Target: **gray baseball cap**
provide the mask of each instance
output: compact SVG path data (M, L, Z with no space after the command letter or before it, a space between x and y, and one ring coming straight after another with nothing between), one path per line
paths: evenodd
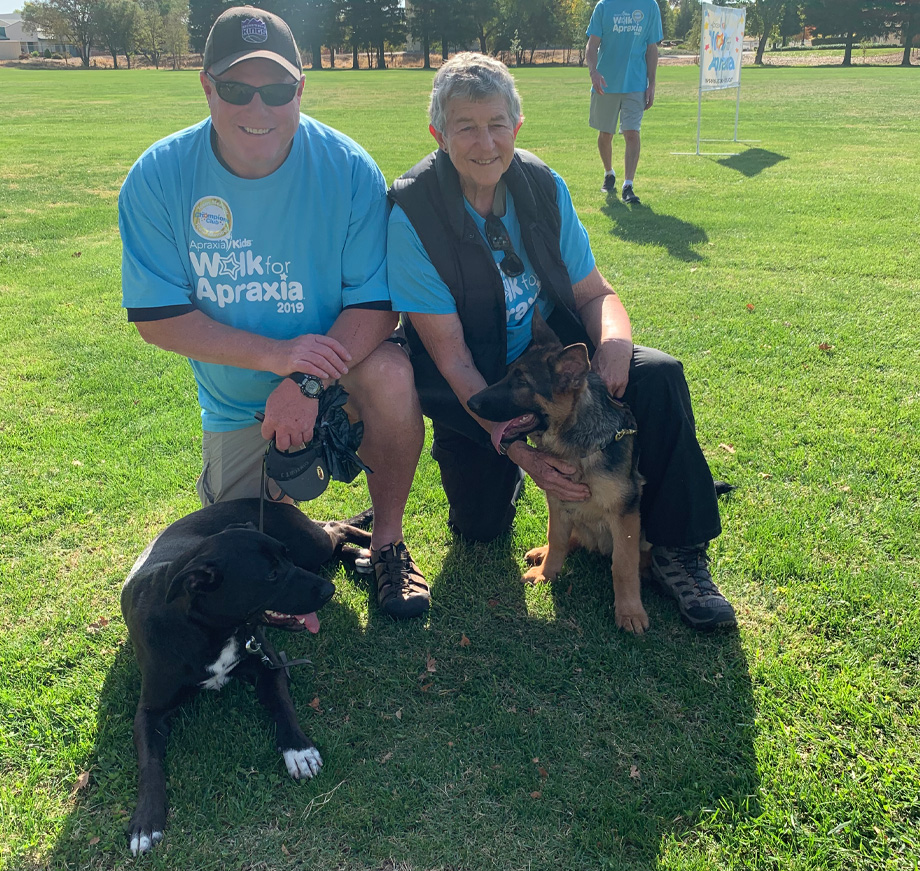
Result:
M302 61L292 33L286 22L278 16L252 6L227 8L216 20L208 36L203 57L203 69L214 75L220 75L238 63L253 58L265 58L273 61L299 80L302 75Z

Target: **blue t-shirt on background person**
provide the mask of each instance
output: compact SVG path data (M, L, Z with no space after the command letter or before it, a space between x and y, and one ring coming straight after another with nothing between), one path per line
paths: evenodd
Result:
M173 308L176 314L196 308L215 321L271 338L288 339L308 333L326 333L345 306L369 303L390 304L386 281L386 186L382 174L365 150L343 134L302 114L289 156L275 172L262 179L242 179L221 165L211 144L212 128L210 118L153 144L133 165L119 195L119 224L123 245L123 307L131 309ZM253 425L255 411L264 411L266 399L281 379L274 373L189 360L197 382L204 430L227 431Z
M435 314L451 314L457 311L455 299L432 263L409 219L398 205L394 205L389 219L387 239L388 284L394 310L412 313ZM522 354L531 340L531 323L534 303L538 302L542 316L549 317L554 305L544 294L540 295L541 283L532 266L523 245L520 228L512 196L509 191L506 196L506 210L501 220L509 234L514 250L521 258L525 268L522 276L510 277L501 272L499 265L505 255L505 251L491 251L504 288L508 336L507 341L507 363L511 362ZM568 190L563 180L554 171L561 222L560 249L572 284L584 279L593 271L595 264L587 233L577 216ZM486 245L485 220L464 200L467 211L472 217Z
M586 33L588 37L594 36L601 38L598 53L597 71L605 78L605 93L634 93L647 90L648 82L646 59L646 51L649 44L660 42L663 38L660 10L655 0L600 0L593 11Z

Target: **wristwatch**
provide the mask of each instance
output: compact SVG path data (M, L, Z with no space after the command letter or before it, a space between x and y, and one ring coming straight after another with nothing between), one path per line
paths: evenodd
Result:
M302 394L308 398L317 399L321 396L325 389L320 379L315 375L296 372L287 376L298 385Z

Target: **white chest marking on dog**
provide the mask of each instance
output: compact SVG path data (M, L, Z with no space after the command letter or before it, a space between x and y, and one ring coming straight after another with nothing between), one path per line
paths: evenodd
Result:
M240 662L239 643L235 638L230 638L222 650L217 660L205 668L213 676L199 683L202 688L218 690L229 681L231 671Z
M283 751L284 760L290 775L295 779L310 779L318 773L323 763L319 751L314 747L302 749L290 749Z

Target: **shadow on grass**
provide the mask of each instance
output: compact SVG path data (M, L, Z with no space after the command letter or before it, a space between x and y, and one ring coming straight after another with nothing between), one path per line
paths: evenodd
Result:
M706 244L709 240L706 231L701 227L672 216L656 213L652 207L647 205L627 206L611 195L602 210L612 221L611 234L624 241L632 244L665 248L671 257L688 262L700 261L705 258L693 247Z
M320 636L288 635L282 643L291 657L310 655L316 665L292 673L292 694L305 729L319 744L326 764L316 780L294 784L277 756L265 717L249 688L233 681L220 693L201 694L177 712L167 755L171 810L165 840L145 861L145 867L210 869L236 867L378 869L393 861L417 868L513 871L529 867L535 855L555 869L611 868L648 869L670 847L692 849L696 830L715 812L756 816L758 781L753 745L753 701L747 664L737 635L702 636L681 624L672 602L644 589L652 629L639 639L615 630L608 560L575 552L555 584L528 588L519 581L524 548L517 533L483 545L447 538L445 558L431 581L433 601L429 620L394 621L366 608L365 580L337 574L340 596L324 609ZM60 871L134 867L123 834L135 801L136 765L130 730L140 681L129 644L118 649L100 695L96 745L85 764L92 780L69 815L47 867Z
M741 173L747 177L753 177L783 161L788 159L787 156L759 148L752 148L738 154L727 157L716 162L721 165Z

